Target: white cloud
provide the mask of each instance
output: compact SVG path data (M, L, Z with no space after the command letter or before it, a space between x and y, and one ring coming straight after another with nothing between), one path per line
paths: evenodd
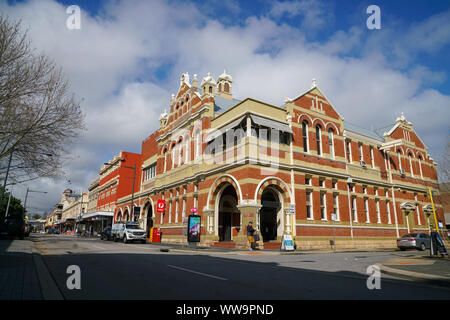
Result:
M233 94L240 99L251 97L280 106L286 97L293 98L310 87L312 78L317 78L319 86L346 120L361 126L377 128L393 123L403 110L432 152L439 152L444 143L438 139L448 131L450 96L422 86L440 83L446 79L445 73L414 65L407 73L394 69L386 55L383 43L396 40L394 32L387 32L364 39L361 28L353 27L335 32L328 41L311 43L306 40L305 31L280 22L283 16L290 17L300 16L303 22L314 28L322 28L332 13L316 11L325 5L319 1L276 2L268 14L249 18L232 26L209 18L193 4L177 1L177 11L164 1L115 1L107 4L98 17L92 17L83 12L81 31L65 29L65 7L50 0L5 5L0 5L0 9L14 18L22 17L25 25L30 27L30 35L34 46L52 56L65 70L77 95L84 98L82 106L87 115L87 131L73 148L66 165L67 177L57 181L42 179L34 186L57 193L47 204L57 202L69 179L73 188L86 188L95 177L101 165L120 150L139 151L142 140L158 127L158 116L169 104L170 94L178 89L180 73L197 73L200 80L208 71L217 77L225 69L234 77ZM433 45L441 48L446 44L434 37L422 48L413 48L410 42L410 50L425 50L435 53ZM166 80L157 80L156 70L163 65L171 66ZM419 25L435 26L443 17L432 17ZM362 49L363 55L358 57L351 56L351 51ZM418 31L412 27L404 38L412 37ZM445 37L445 30L438 33Z

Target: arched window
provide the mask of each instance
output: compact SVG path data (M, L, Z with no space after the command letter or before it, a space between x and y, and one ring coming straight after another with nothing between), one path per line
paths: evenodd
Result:
M182 163L183 157L183 141L181 138L178 142L177 146L178 158L178 165L179 167Z
M321 129L320 125L317 125L316 128L316 142L317 154L320 155L321 155Z
M224 91L228 93L230 93L230 85L227 83L225 83L224 86Z
M163 152L164 156L164 171L162 172L166 172L167 164L167 147L166 150L165 148Z
M212 89L213 90L211 85L210 87L209 85L209 93L212 93Z
M400 150L397 150L398 164L399 164L398 168L399 166L399 170L400 170L404 169L402 167L401 158L401 154Z
M422 163L422 158L420 154L418 158L419 164L419 170L421 178L422 179L423 179L422 166L421 161Z
M409 164L410 168L411 176L414 177L414 174L412 160L412 154L410 153L408 154Z
M333 129L329 129L328 131L329 147L330 157L333 158L335 157L334 146L334 134Z
M222 90L222 85L220 82L219 87L219 92L223 91Z
M308 152L308 125L306 121L303 121L302 124L302 130L303 144L303 148L304 152Z
M198 160L200 156L201 150L201 139L200 130L197 130L195 134L195 160Z

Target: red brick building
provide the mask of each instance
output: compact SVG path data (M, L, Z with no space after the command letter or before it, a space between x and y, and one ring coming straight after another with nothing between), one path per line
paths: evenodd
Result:
M98 195L97 206L97 210L103 212L113 212L116 210L118 198L119 199L129 195L131 196L134 189L135 194L140 189L141 163L141 154L122 151L106 164L102 168L99 173L99 185L97 191ZM125 204L123 212L115 219L117 220L132 220L131 209L131 197L129 203ZM134 181L135 179L134 188L133 187L133 175L135 174ZM134 173L133 168L136 168Z
M338 247L395 246L395 239L405 233L415 231L427 232L432 228L431 205L428 188L438 194L436 164L430 156L424 143L416 134L412 125L402 114L394 123L378 130L368 130L347 123L313 81L311 89L277 106L249 98L240 101L232 97L233 78L224 72L216 81L209 73L199 84L195 74L191 84L188 73L181 76L179 91L171 98L168 111L160 115L160 128L142 142L141 174L135 203L141 207L140 222L145 229L156 225L162 228L164 242L184 242L183 230L185 218L194 206L202 218L201 233L201 244L217 246L242 247L246 245L246 225L252 220L262 237L259 246L267 248L280 247L282 235L291 234L299 248L328 247L334 229ZM129 218L130 187L123 187L124 193L117 194L116 220ZM156 199L166 200L166 211L162 214L156 212ZM438 219L444 221L442 206L435 202ZM105 198L99 208L113 202ZM114 188L112 183L103 190Z

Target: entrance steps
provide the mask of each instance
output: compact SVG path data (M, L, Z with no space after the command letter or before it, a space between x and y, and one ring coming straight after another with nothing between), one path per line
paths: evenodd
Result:
M224 241L220 242L214 242L212 245L212 247L219 248L228 248L232 249L236 248L236 243L231 241Z
M264 249L275 250L280 250L281 248L281 242L265 242L263 243Z

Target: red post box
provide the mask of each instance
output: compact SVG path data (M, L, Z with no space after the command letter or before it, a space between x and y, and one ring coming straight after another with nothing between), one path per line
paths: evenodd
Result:
M161 228L159 227L153 227L152 229L152 233L151 242L161 242Z

